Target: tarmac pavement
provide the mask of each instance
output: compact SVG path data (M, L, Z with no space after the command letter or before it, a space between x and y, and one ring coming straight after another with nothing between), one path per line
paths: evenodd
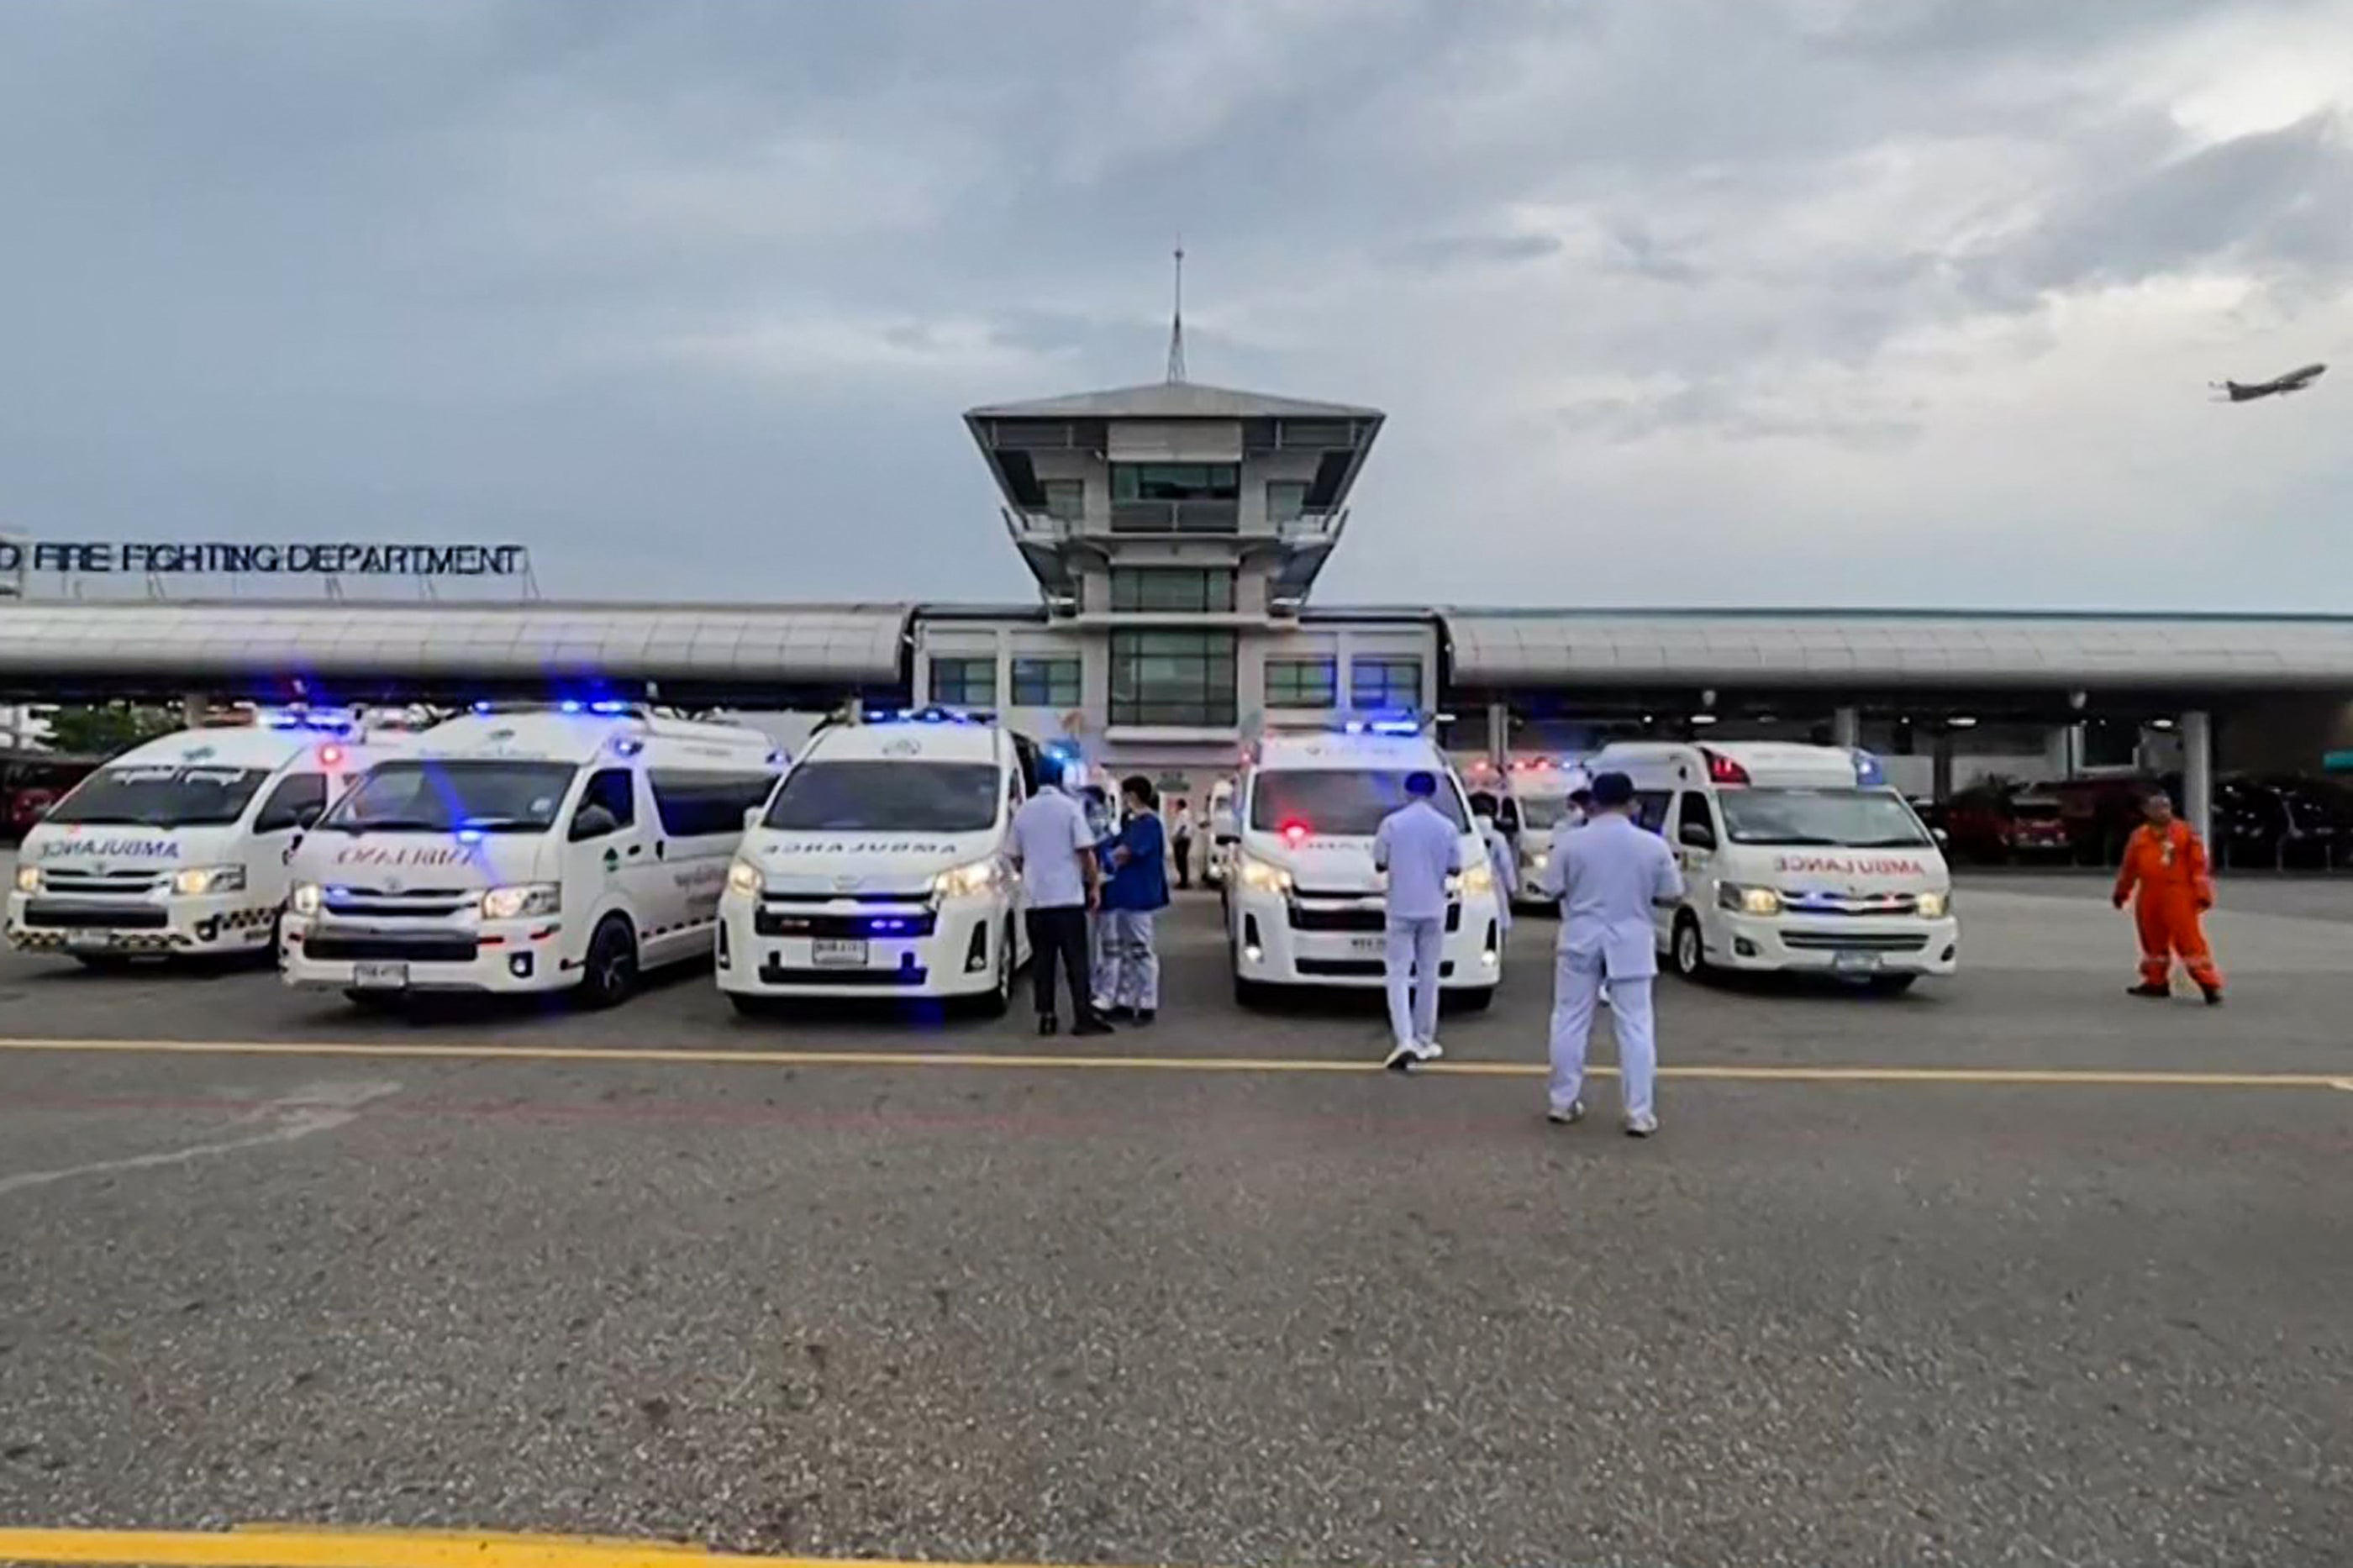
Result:
M736 1020L702 973L681 975L612 1014L493 1006L385 1020L283 991L269 973L100 975L0 956L0 1560L15 1526L210 1530L256 1521L681 1538L738 1551L995 1563L1345 1564L2227 1563L2345 1561L2353 1532L2353 1089L2344 962L2353 888L2229 880L2214 941L2234 984L2227 1007L2130 1001L2131 930L2094 880L2007 878L1963 884L1964 973L1896 999L1780 983L1662 990L1664 1135L1623 1140L1606 1078L1581 1128L1546 1127L1540 1079L1551 923L1523 919L1496 1009L1448 1021L1449 1071L1404 1079L1373 1070L1384 1030L1369 996L1244 1014L1231 1004L1210 901L1195 898L1169 922L1162 1023L1099 1044L894 1008L808 1008L777 1023Z

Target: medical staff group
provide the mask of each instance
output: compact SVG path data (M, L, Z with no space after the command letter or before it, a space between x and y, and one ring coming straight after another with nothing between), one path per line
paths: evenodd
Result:
M1572 796L1535 889L1561 910L1549 1035L1548 1121L1568 1127L1586 1118L1583 1087L1592 1023L1600 1008L1611 1011L1620 1059L1622 1130L1643 1139L1660 1131L1655 1098L1657 1055L1651 989L1658 972L1653 911L1684 897L1683 876L1665 840L1633 822L1636 792L1627 773L1605 771ZM1076 1035L1110 1033L1113 1020L1149 1026L1159 1009L1155 914L1169 902L1169 844L1153 783L1139 774L1121 782L1122 820L1115 833L1101 837L1065 785L1050 779L1014 818L1012 856L1030 887L1027 921L1034 958L1033 989L1041 1036L1060 1033L1057 975L1066 976ZM1381 820L1374 842L1374 865L1386 880L1384 968L1392 1044L1383 1065L1403 1072L1443 1056L1438 1035L1440 962L1450 881L1462 871L1461 834L1432 803L1440 785L1436 773L1419 770L1404 779L1406 803ZM2221 977L2208 951L2199 918L2214 901L2203 846L2158 793L2147 799L2147 821L2129 844L2113 900L2119 910L2133 901L2143 955L2136 996L2164 996L2177 958L2211 1005L2221 1001ZM1473 801L1479 836L1492 864L1505 921L1520 886L1513 851L1494 822L1492 800Z

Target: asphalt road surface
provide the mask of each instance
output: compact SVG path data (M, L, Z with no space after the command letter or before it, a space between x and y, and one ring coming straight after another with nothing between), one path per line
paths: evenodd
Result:
M1402 1079L1372 1070L1384 1029L1369 1002L1327 999L1263 1016L1234 1008L1208 901L1173 917L1161 1024L1105 1041L1035 1041L1023 1027L860 1007L739 1022L701 973L680 976L614 1014L473 1007L404 1022L284 992L269 973L97 975L9 954L0 965L0 1546L9 1527L214 1529L259 1521L678 1537L736 1551L983 1563L1378 1565L2324 1563L2353 1556L2353 889L2232 880L2214 934L2234 989L2225 1008L2130 1001L2131 931L2094 881L2005 879L1963 889L1964 974L1896 999L1786 984L1661 988L1663 1136L1621 1139L1609 1080L1577 1130L1541 1121L1549 921L1523 921L1496 1009L1448 1021L1449 1071Z

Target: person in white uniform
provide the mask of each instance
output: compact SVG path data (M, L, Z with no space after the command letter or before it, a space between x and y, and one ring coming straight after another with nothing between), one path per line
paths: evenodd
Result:
M1439 784L1434 773L1416 770L1403 781L1409 802L1379 823L1374 841L1374 863L1387 878L1385 963L1388 1003L1395 1043L1384 1065L1398 1072L1443 1055L1436 1037L1449 879L1462 870L1460 831L1431 804Z
M1513 924L1513 905L1519 893L1519 879L1516 858L1512 846L1496 823L1497 805L1493 796L1479 793L1472 797L1474 820L1484 846L1497 889L1499 931L1507 935Z
M1556 835L1553 858L1545 874L1545 890L1561 896L1563 910L1551 1026L1548 1120L1557 1125L1573 1124L1586 1113L1581 1095L1590 1030L1602 985L1608 983L1620 1059L1625 1131L1644 1138L1659 1130L1654 1101L1656 1051L1651 991L1657 970L1652 906L1680 900L1684 887L1672 853L1662 837L1631 821L1634 790L1627 775L1610 771L1593 779L1591 816L1584 828Z

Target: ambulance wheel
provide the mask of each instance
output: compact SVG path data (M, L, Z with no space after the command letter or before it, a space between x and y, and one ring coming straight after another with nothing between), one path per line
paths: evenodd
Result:
M1682 979L1696 983L1706 979L1709 971L1701 928L1696 916L1687 910L1677 915L1672 932L1670 951L1670 961L1676 974Z
M119 954L102 953L74 953L73 957L84 969L101 973L120 973L131 968L131 960Z
M1883 995L1899 995L1910 990L1919 976L1910 973L1884 974L1873 977L1866 982L1866 989L1873 994Z
M1488 987L1456 993L1451 1000L1456 1008L1464 1013L1482 1013L1487 1011L1493 1002L1498 986Z
M1255 1009L1267 1006L1272 999L1272 990L1263 983L1248 979L1236 973L1233 982L1234 1001L1240 1006Z
M729 1002L738 1016L754 1020L768 1020L776 1017L780 1011L777 998L765 995L732 992L727 994Z
M580 1005L592 1011L614 1007L628 998L637 985L639 963L636 936L626 917L617 914L606 917L592 934L579 990Z
M1005 1017L1010 1010L1014 983L1015 931L1012 922L1008 920L1002 932L994 984L990 989L972 1000L971 1008L976 1016L993 1019Z

